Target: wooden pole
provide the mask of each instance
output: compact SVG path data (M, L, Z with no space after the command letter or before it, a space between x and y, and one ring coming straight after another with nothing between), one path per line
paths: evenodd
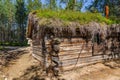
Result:
M109 18L109 6L107 4L105 7L105 17L108 18Z

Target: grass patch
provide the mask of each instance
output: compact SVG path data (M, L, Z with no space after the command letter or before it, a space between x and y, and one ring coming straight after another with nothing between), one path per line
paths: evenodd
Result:
M20 43L22 42L0 42L0 46L24 46L28 46L27 41L23 41L25 42ZM0 47L0 48L1 48L2 47Z
M40 18L55 18L66 21L71 21L80 22L78 23L83 24L88 23L93 21L101 23L112 24L115 22L109 19L107 19L104 17L99 13L93 13L87 12L83 13L78 11L67 11L63 10L59 11L45 10L37 10L32 12L37 12L37 16Z
M5 48L2 46L0 46L0 50L3 50Z

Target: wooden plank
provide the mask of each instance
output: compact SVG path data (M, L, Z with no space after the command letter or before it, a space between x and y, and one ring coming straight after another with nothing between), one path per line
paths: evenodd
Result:
M60 56L59 57L61 61L72 59L77 58L78 58L78 55L80 58L85 57L92 56L92 54L91 53L87 54L89 53L82 53L81 52L80 57L79 54L67 55L62 56L64 55Z
M42 52L42 49L38 49L36 48L34 49L33 50L33 51L37 51Z
M91 51L92 50L91 47L83 47L83 48L80 46L76 47L76 46L72 47L68 47L66 48L64 47L65 48L60 48L60 54L68 52L68 53L72 52L72 53L77 51L80 52L82 48L83 50L82 51Z
M104 55L105 58L102 57L100 58L90 60L90 59L87 61L86 62L84 61L80 63L80 61L75 65L76 64L71 64L62 66L62 70L65 71L76 69L76 68L85 66L90 65L96 63L104 61L102 60L109 57L109 55Z
M81 46L71 46L69 47L65 47L61 48L60 46L60 52L72 50L80 50L81 48Z
M62 51L62 50L65 51L65 50L76 50L76 49L79 49L80 50L84 46L84 49L89 50L92 49L92 45L90 44L87 47L86 44L80 44L81 45L63 46L63 47L60 47L60 51ZM95 46L95 47L97 47ZM96 48L95 49L96 49Z
M33 50L33 54L35 54L42 57L43 56L42 51L43 50L38 47L34 47L32 48Z
M80 50L82 49L80 47L79 49L71 50L73 49L67 50L61 50L59 53L59 55L63 55L76 54L81 52L79 51L82 51L81 53L85 53L89 52L88 53L93 51L90 49L88 50L84 49Z
M78 50L74 51L65 52L61 53L63 52L59 53L59 57L61 61L66 60L77 58L78 58L78 55L80 58L84 57L87 57L92 56L92 50L88 51L83 50L81 53L80 53L80 49L79 51ZM94 56L100 56L101 55L102 57L103 53L104 52L100 52L98 53L94 53ZM110 54L110 52L108 50L106 54ZM80 57L79 55L80 54Z
M69 66L77 64L76 63L76 61L78 65L79 64L86 63L93 62L97 60L101 60L104 59L102 55L98 55L100 56L94 56L82 58L77 59L77 58L66 60L60 62L62 62L62 66ZM107 58L107 55L106 56ZM78 60L78 63L77 61Z
M92 53L92 50L87 51L85 50L80 51L82 50L72 50L74 51L70 51L66 52L68 51L64 52L60 52L59 55L60 56L66 56L71 55L69 56L73 55L84 54L88 54L88 55Z
M96 61L87 63L77 64L76 66L74 65L62 67L62 70L65 71L73 70L78 68L79 66L79 68L82 67L93 64L100 62L102 62L102 60L98 60L100 61Z
M70 42L68 39L64 39L62 40L61 38L61 44L69 44L82 43L86 43L84 42L86 41L81 38L72 38ZM47 40L45 41L48 46L50 41L48 40Z
M71 46L75 46L79 45L78 46L83 44L87 44L85 43L77 43L73 44L71 43L65 44L67 43L62 43L61 42L60 47L66 47ZM50 46L50 44L46 44L46 46Z
M34 52L32 53L38 56L43 57L42 53Z
M64 47L75 46L79 46L84 44L85 45L87 44L85 43L78 43L74 44L60 44L60 47ZM88 44L88 46L91 46L91 44Z
M44 64L44 58L43 57L36 54L32 54L32 56L38 60L43 64Z
M38 41L32 41L32 44L38 46L40 45L40 42Z
M86 42L84 41L83 40L81 44L81 42L77 42L76 44L76 42L68 43L61 42L60 46L61 50L62 48L75 47L75 46L78 47L82 46L84 44L86 47ZM49 47L51 45L47 43L46 46L47 47ZM91 47L91 44L89 42L88 45L89 46Z
M32 48L43 48L40 46L32 46Z

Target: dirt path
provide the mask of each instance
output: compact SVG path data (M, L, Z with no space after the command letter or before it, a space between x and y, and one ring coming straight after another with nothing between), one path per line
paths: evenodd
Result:
M30 54L26 54L22 55L20 59L19 59L14 62L13 61L13 65L11 65L8 67L6 67L4 71L6 75L8 75L9 78L7 79L11 80L16 77L18 77L22 74L25 69L27 69L27 67L31 66L31 61L33 60L30 60L28 56Z
M102 79L107 80L120 80L120 69L108 69L104 70L105 69L98 71L90 73L91 74L83 75L81 78L81 80L104 80ZM80 78L79 76L78 78Z
M64 75L63 78L65 78L67 80L120 80L120 61L116 62L118 63L114 62L110 62L103 64L99 63L92 65L77 69L72 71L66 72L62 75Z
M13 61L13 59L10 63L9 66L2 68L2 74L0 70L0 80L13 80L15 78L16 78L15 80L47 80L45 79L46 77L42 71L41 66L40 66L38 61L37 61L31 56L29 52L23 54L18 58ZM65 80L120 80L120 60L116 60L118 61L113 61L105 63L99 63L83 67L84 68L79 68L75 70L64 72L65 73L61 74L61 78ZM29 50L28 48L25 49ZM43 79L40 78L44 77L43 78ZM2 78L5 77L4 79Z
M33 59L31 55L28 53L22 55L20 55L22 56L18 59L14 61L12 61L8 67L6 67L3 69L4 75L7 75L5 76L9 79L7 80L12 80L14 78L21 76L27 68L33 65L34 65L35 61L36 63L35 59Z

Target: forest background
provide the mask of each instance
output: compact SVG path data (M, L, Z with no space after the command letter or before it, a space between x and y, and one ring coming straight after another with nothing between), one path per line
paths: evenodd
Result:
M89 13L91 14L87 14L88 19L91 15L97 16L94 14L98 13L102 16L104 17L105 15L105 10L104 10L106 3L109 7L110 12L109 16L109 20L113 21L110 23L112 24L116 24L120 23L120 0L0 0L0 46L25 46L27 45L27 41L25 36L27 23L28 14L32 11L35 10L45 10L44 12L48 10L49 11L68 11L80 12L78 13L84 16L83 12L84 13ZM73 14L73 19L74 17L74 12ZM47 14L51 14L53 13L49 13ZM81 19L82 20L85 18ZM87 18L86 21L88 20ZM101 18L102 20L102 17Z

